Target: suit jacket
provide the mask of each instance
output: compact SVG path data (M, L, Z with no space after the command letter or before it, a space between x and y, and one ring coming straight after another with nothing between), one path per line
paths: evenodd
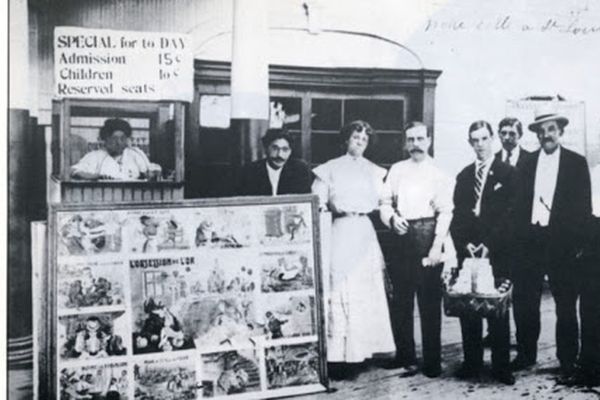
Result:
M522 169L524 164L526 164L531 157L533 157L533 153L530 152L526 150L521 147L519 153L519 157L515 166L518 170ZM502 149L495 154L495 158L500 161L504 161L502 159Z
M295 194L310 193L313 175L307 164L300 160L296 159L288 159L282 169L276 193L279 195L286 194ZM266 159L261 159L248 165L243 169L237 191L238 195L262 195L271 196L273 192L266 167Z
M548 247L552 254L552 258L573 257L581 250L588 235L592 219L591 190L590 175L586 159L582 156L561 146L557 180L548 227L550 242ZM524 166L521 172L523 188L523 200L519 202L521 207L519 217L521 234L530 235L531 215L533 206L537 163L541 150L537 150ZM526 236L522 239L527 240L531 236Z
M476 201L474 188L475 184L475 163L469 165L458 174L454 194L454 211L450 231L455 244L457 255L460 261L469 255L466 247L469 242L477 246L482 243L490 250L489 257L496 277L508 277L515 257L512 247L514 236L514 222L515 211L518 199L519 179L515 168L497 159L494 159L488 173L487 179L482 192L480 214L477 218L474 212Z

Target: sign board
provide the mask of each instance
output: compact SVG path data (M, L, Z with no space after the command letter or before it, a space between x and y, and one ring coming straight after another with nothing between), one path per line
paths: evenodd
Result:
M230 127L231 113L231 96L223 95L202 95L200 98L199 119L201 127L208 128L214 128L227 129ZM269 103L269 128L281 129L288 124L298 123L300 120L300 114L292 111L286 110L284 105L280 102L271 100Z
M582 102L576 102L552 100L508 100L506 107L506 116L518 118L523 125L523 136L520 142L523 147L527 150L532 151L539 149L539 142L535 134L528 129L528 125L533 122L537 113L557 113L564 116L569 119L569 123L565 128L561 141L562 145L584 156L588 155L586 145L587 145L585 124L585 104Z
M175 33L160 33L133 31L121 31L72 27L56 27L54 33L54 64L55 72L54 97L59 98L166 100L178 100L191 102L193 98L193 59L190 35Z
M39 373L48 380L43 398L74 399L82 392L108 398L109 392L122 398L200 399L206 397L260 399L323 391L327 385L319 237L318 201L311 195L236 198L143 204L52 205L48 234L50 268L46 280L47 319L42 335L46 366Z

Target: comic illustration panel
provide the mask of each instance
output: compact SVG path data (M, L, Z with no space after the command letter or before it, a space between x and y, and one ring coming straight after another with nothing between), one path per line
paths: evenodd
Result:
M60 400L76 400L87 399L110 400L116 399L123 400L129 400L129 379L127 365L124 361L118 363L100 364L79 366L75 368L64 368L60 370L59 379Z
M259 231L260 243L267 246L306 244L312 242L312 232L310 228L312 223L311 204L302 204L300 205L282 205L261 207L261 220L257 227Z
M134 399L145 400L187 400L198 399L200 396L200 388L198 382L198 366L194 354L188 352L188 354L178 353L177 356L172 355L149 359L140 359L136 360L133 367L134 383Z
M127 347L128 326L124 311L82 314L60 317L57 331L59 352L61 360L99 359L107 357L127 355Z
M133 253L154 253L168 251L184 250L190 248L190 229L185 222L187 217L176 210L155 209L153 210L139 210L127 212L127 223L124 230L127 241L127 250Z
M195 284L196 277L193 271L195 259L190 257L180 257L130 260L130 276L132 319L132 340L134 354L138 354L189 349L194 347L193 340L193 332L184 317L189 301L195 296L191 291Z
M266 355L267 385L269 389L312 384L320 382L319 373L319 356L317 343L306 343L304 344L275 346L266 349Z
M254 298L251 293L257 285L251 268L234 264L226 265L221 271L216 259L201 262L196 255L188 257L130 261L130 277L132 297L133 339L134 354L181 350L209 346L230 345L234 342L247 341L249 337L263 333L255 321Z
M64 212L58 213L57 224L57 252L58 256L65 256L90 255L112 253L120 252L122 247L122 229L124 222L120 213L111 211L98 211L96 212Z
M315 300L313 296L307 295L292 295L285 293L274 294L266 295L262 302L261 317L261 324L264 328L267 339L275 339L315 335L317 330L316 325Z
M202 367L201 372L202 392L202 396L206 398L230 395L251 392L260 390L260 382L259 361L257 351L252 349L244 350L219 352L202 355Z
M124 285L127 275L127 266L121 261L93 261L87 262L77 262L71 263L63 262L58 264L58 310L73 311L93 308L98 309L102 307L108 308L124 307L125 302Z
M195 237L194 242L196 248L242 248L250 246L257 242L255 227L258 214L251 212L247 207L240 207L195 209L193 216Z
M295 251L267 252L261 254L262 267L261 272L261 288L263 292L282 292L309 289L314 286L314 266L312 260L307 251Z

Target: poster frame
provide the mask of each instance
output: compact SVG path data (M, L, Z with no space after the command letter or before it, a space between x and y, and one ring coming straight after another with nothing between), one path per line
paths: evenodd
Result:
M314 393L329 390L329 382L327 373L325 323L321 258L321 242L319 220L318 200L316 195L287 195L271 197L259 196L199 199L163 202L159 201L137 202L66 204L53 203L49 205L49 221L47 233L47 266L42 273L42 281L47 283L41 286L41 298L45 299L46 307L42 307L42 311L45 315L41 318L40 336L39 341L41 348L39 360L39 398L52 399L59 399L57 383L59 353L57 335L59 319L58 308L58 213L65 212L124 211L147 210L162 210L188 208L192 209L213 208L222 208L244 206L285 205L306 204L310 205L311 217L309 228L312 244L315 305L315 323L317 342L313 342L318 347L319 383L299 386L293 386L256 392L256 397L244 395L243 398L267 398ZM122 359L131 364L136 358L131 348L128 355ZM263 350L267 351L268 345L264 344ZM226 395L221 398L231 397Z

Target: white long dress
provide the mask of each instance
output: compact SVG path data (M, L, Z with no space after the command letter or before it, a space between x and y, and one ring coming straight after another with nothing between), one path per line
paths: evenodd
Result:
M377 353L394 353L395 348L384 285L383 270L385 266L383 256L372 223L366 215L348 215L334 219L332 228L331 249L329 316L327 350L328 362L361 362ZM386 171L363 157L356 158L346 155L327 162L314 169L316 178L312 188L314 193L318 194L322 205L326 205L335 213L353 213L366 214L378 208L382 184Z

